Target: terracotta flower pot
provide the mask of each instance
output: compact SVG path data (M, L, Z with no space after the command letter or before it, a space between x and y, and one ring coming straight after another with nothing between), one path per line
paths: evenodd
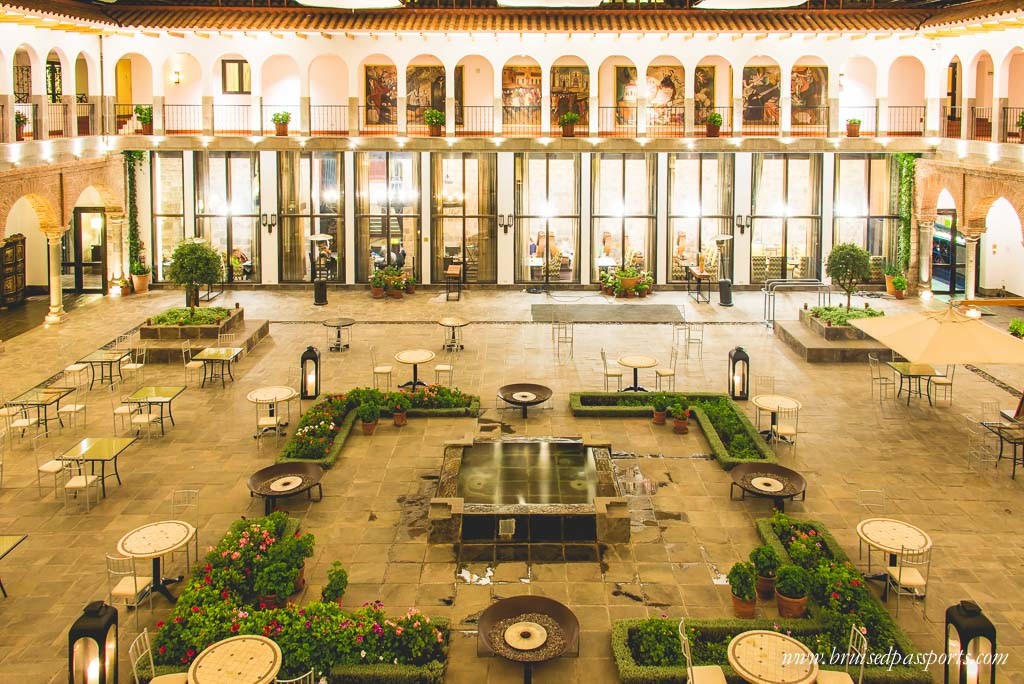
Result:
M408 294L414 294L416 291L416 286L415 284L407 283L405 286L405 292Z
M429 135L433 137L440 137L443 133L443 129L442 125L438 124L429 125Z
M388 294L393 298L403 298L404 294L404 290L396 288L388 288Z
M774 588L775 582L775 578L758 576L756 583L756 589L759 597L763 599L771 599L775 592Z
M25 125L19 125L15 127L16 141L24 141L24 137Z
M898 300L902 300L904 297L905 292L902 290L896 290L894 293L895 298Z
M635 288L639 282L639 276L634 278L621 278L620 283L622 288L628 291L635 289Z
M141 126L141 131L142 135L153 135L153 123L142 123Z
M139 293L144 293L148 292L151 275L150 274L140 275L132 274L131 278L134 292Z
M666 424L667 412L654 410L653 413L653 424L658 425L662 425Z
M847 137L854 138L859 137L860 133L860 128L861 124L857 123L858 124L846 123L846 133Z
M375 287L371 286L371 294L373 298L378 299L385 297L385 289L381 287Z
M775 594L779 616L783 618L803 618L806 613L807 597L795 599L784 596L776 591Z
M402 427L407 425L407 412L397 412L397 411L393 413L393 422L394 426L398 427Z
M361 421L361 425L363 434L367 436L372 435L377 427L378 421L370 422Z
M754 617L756 604L756 598L750 601L746 601L732 594L732 599L734 614L738 618L750 619Z
M575 123L562 125L562 137L569 138L574 137L575 133L574 132Z
M896 290L893 284L893 280L896 276L886 275L884 277L885 281L886 293L892 295L896 295Z
M288 132L289 124L287 123L275 123L275 136L287 136Z
M304 572L305 568L304 564L299 567L298 573L295 579L294 586L293 594L301 592L305 588L306 584L305 574Z
M718 138L720 130L720 125L718 124L706 123L706 137L711 138Z
M676 434L687 434L689 430L688 429L688 418L673 418L673 432Z

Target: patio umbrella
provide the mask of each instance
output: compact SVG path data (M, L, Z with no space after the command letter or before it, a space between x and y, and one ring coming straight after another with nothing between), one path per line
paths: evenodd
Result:
M912 362L927 364L1024 364L1024 342L963 313L950 305L947 309L852 320L851 324Z

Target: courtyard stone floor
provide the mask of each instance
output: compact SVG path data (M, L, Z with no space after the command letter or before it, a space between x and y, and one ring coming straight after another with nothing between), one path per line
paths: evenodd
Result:
M262 501L250 498L245 479L255 470L271 463L279 447L271 437L259 448L252 436L256 413L245 394L258 387L284 383L309 343L323 349L323 392L371 385L370 346L385 360L404 348L440 349L444 331L433 322L442 315L459 315L474 322L464 330L466 348L456 358L455 385L482 398L481 418L413 419L402 429L383 423L371 438L353 431L336 466L323 477L324 501L284 500L280 505L316 536L316 554L307 565L308 586L297 601L317 599L331 561L342 560L349 572L348 605L379 598L396 614L413 605L429 614L451 617L453 630L447 679L451 682L520 682L520 666L476 656L474 618L493 600L523 593L548 596L568 604L582 622L580 658L554 661L535 669L536 682L617 681L609 640L610 625L617 619L658 615L704 617L731 616L729 588L711 583L714 566L724 572L759 543L753 520L770 514L769 500L729 501L729 475L703 456L708 449L698 429L682 437L645 419L576 419L569 414L568 392L603 389L600 350L605 348L612 363L621 353L649 353L667 363L672 341L669 324L577 324L573 356L556 354L549 325L531 320L531 304L684 305L689 319L708 321L702 358L680 359L677 390L724 391L728 350L740 344L751 354L752 373L774 375L778 392L802 401L797 446L780 450L780 460L807 475L808 500L787 506L787 512L823 521L856 560L856 522L871 515L857 505L858 489L884 489L888 514L928 530L935 544L926 609L904 602L898 620L921 650L941 651L944 608L966 597L977 601L997 626L1000 650L1010 654L999 681L1024 682L1024 545L1014 520L1024 509L1024 480L1010 480L1008 462L985 474L967 469L968 436L985 400L1013 408L1018 399L975 371L957 368L953 405L871 400L866 364L806 364L760 323L761 294L739 292L733 309L694 303L683 293L660 292L644 301L615 302L591 291L532 294L508 291L468 291L459 302L444 302L443 292L422 291L402 300L374 301L366 291L332 291L328 307L313 307L311 292L228 291L215 305L244 305L247 319L270 319L270 335L240 362L227 388L190 386L174 403L176 424L165 436L139 440L120 459L121 486L110 480L107 497L88 514L37 488L30 441L17 439L5 455L0 500L0 533L30 535L0 566L9 598L0 601L0 681L57 682L66 680L67 630L89 600L106 599L104 553L113 553L119 537L136 526L170 517L171 491L184 488L200 490L200 546L214 544L233 519L262 515ZM634 455L615 460L621 470L636 467L660 484L656 495L630 498L635 520L631 543L609 547L600 562L545 563L497 562L489 586L459 579L460 570L484 576L488 563L460 566L453 547L426 543L425 511L442 461L442 443L491 429L500 420L505 434L579 436ZM0 357L0 387L8 398L52 377L68 364L184 298L177 290L82 302L61 326L39 327L6 341ZM550 410L533 410L524 422L516 411L496 411L496 388L514 381L541 382L555 391ZM87 436L110 436L113 428L107 389L98 387L88 394L87 427L54 436L55 451ZM340 315L356 318L351 351L327 354L323 319ZM147 365L144 384L182 382L180 365ZM980 369L1012 387L1024 388L1024 367L1007 365ZM160 596L140 611L140 625L152 629L170 610ZM780 300L779 318L794 318L805 297L791 294ZM121 654L135 634L135 617L122 609ZM917 300L875 300L871 303L893 312L921 307ZM395 362L395 382L407 381L411 369ZM653 371L641 371L641 382L653 387ZM771 617L773 610L759 603L758 612ZM420 376L434 377L428 363Z

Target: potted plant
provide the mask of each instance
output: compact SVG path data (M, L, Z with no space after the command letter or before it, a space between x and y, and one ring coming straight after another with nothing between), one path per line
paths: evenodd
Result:
M374 403L365 403L360 405L357 411L357 417L361 420L363 434L368 436L373 434L376 428L380 415L380 407Z
M688 429L689 409L687 403L683 401L677 401L670 407L669 412L673 418L673 432L676 434L688 434Z
M295 583L299 572L297 567L291 567L285 562L280 560L265 565L256 575L253 584L253 590L260 598L260 602L265 604L267 608L277 608L283 605L285 599L293 593Z
M847 293L847 310L851 305L852 293L858 284L870 278L870 255L866 250L853 243L840 243L833 247L826 262L826 274Z
M893 285L893 281L896 276L900 275L900 269L894 264L886 264L884 268L884 276L886 288L886 292L891 295L895 295L895 289Z
M24 141L24 130L30 120L25 114L19 111L15 111L14 117L15 125L16 141Z
M405 277L405 292L409 294L414 294L416 290L416 286L417 282L415 276L410 274Z
M627 290L634 290L641 280L641 275L638 269L633 266L628 266L616 272L616 277L623 288Z
M401 427L407 425L407 413L411 405L411 401L408 395L402 392L396 392L391 395L390 403L392 410L393 424L397 427Z
M613 289L614 296L617 298L621 298L626 297L626 290L620 285L622 284L617 284Z
M861 120L857 118L851 118L846 120L846 133L847 137L854 138L859 137L861 122Z
M221 255L203 240L197 238L183 241L177 245L172 255L172 261L166 275L170 281L186 288L186 307L198 307L199 287L204 284L211 285L219 280L222 274L222 266Z
M774 548L767 545L762 545L752 550L749 559L754 566L757 577L756 587L759 597L763 599L769 599L773 597L777 571L780 564L780 560Z
M728 573L728 580L731 590L734 613L737 618L753 618L756 605L755 572L753 564L747 561L743 561L734 564Z
M141 126L141 133L144 135L153 135L153 107L148 105L135 105L134 110L135 117Z
M712 112L707 116L706 123L706 137L713 138L719 137L720 128L723 122L723 116L718 112Z
M393 298L403 298L405 289L405 279L403 275L392 276L388 276L387 283L387 294Z
M133 291L137 293L147 293L151 276L151 268L141 260L137 260L130 263L129 271L131 278Z
M445 112L431 108L426 110L423 117L424 121L429 128L429 135L433 137L440 137L443 133L443 128L446 122Z
M1008 331L1012 336L1019 338L1024 338L1024 319L1014 318L1009 322Z
M376 299L384 298L387 282L385 272L381 269L376 269L370 276L369 281L372 297Z
M774 587L779 616L785 618L803 618L806 612L807 596L810 580L808 572L802 567L788 563L778 568Z
M653 424L658 425L663 425L666 423L667 411L670 404L669 398L662 392L652 394L651 398L653 409Z
M904 295L907 288L907 280L901 273L893 279L894 292L896 299L900 300L904 299Z
M275 127L275 134L278 136L288 136L288 127L292 116L290 112L283 111L281 112L277 112L272 115L272 121Z
M334 561L327 574L328 580L327 584L322 588L322 600L325 602L334 602L341 607L342 601L341 601L348 584L348 575L346 570L342 566L341 561Z
M558 123L562 129L562 137L574 137L574 125L580 121L580 115L574 112L567 112L558 117Z
M645 298L648 293L650 288L646 283L640 282L635 289L636 293L639 298Z

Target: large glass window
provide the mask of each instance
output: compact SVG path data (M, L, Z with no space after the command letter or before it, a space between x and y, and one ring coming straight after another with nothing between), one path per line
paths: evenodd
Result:
M244 60L236 60L226 59L222 61L222 92L225 94L250 94L251 90L251 72L249 63Z
M670 268L668 278L669 282L679 282L686 279L687 266L699 266L703 254L705 270L711 272L713 280L718 278L718 260L725 259L723 274L731 279L732 257L732 241L722 241L722 255L715 236L733 234L733 210L734 154L671 153L668 158L668 226L669 236L668 247Z
M195 179L195 210L197 235L207 240L225 259L227 281L259 281L259 175L257 154L248 152L196 152L194 157Z
M152 232L152 254L153 276L155 281L162 281L166 279L165 272L170 263L174 248L184 237L184 198L183 175L183 156L181 152L153 152L151 156L151 212L153 225Z
M516 266L515 277L517 282L579 282L578 252L580 217L579 176L579 156L574 154L519 153L515 157L516 241Z
M755 154L753 160L753 197L751 263L751 283L760 283L769 278L820 278L820 238L821 156L816 154Z
M844 154L836 156L835 199L833 234L834 243L853 243L867 250L871 256L871 279L874 283L883 281L885 263L896 263L898 230L897 200L898 196L898 168L887 154Z
M433 210L432 226L433 236L433 271L442 275L450 265L461 265L465 282L494 283L497 278L496 253L496 155L489 153L440 153L434 155L432 162Z
M341 281L344 275L343 184L343 152L283 152L278 155L279 200L278 204L280 215L278 232L280 260L280 277L283 282L310 281L313 276L332 281Z
M655 193L655 156L643 154L600 154L594 156L592 186L592 239L594 263L591 272L592 281L597 282L601 271L630 266L653 272Z
M359 282L367 282L372 271L379 266L390 264L399 266L419 278L420 193L418 153L406 152L375 152L356 153L356 277Z

